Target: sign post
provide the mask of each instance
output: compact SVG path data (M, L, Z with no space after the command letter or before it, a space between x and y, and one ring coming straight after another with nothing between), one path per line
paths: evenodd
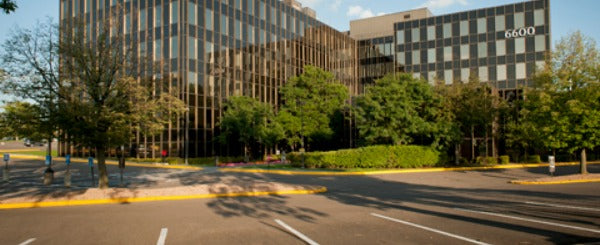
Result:
M43 181L44 185L48 185L52 184L54 177L54 169L53 171L51 167L52 163L52 156L50 155L46 155L45 161L45 165L47 166L46 170L44 172L44 177Z
M5 153L3 157L4 159L5 164L5 168L3 170L3 181L9 182L9 170L8 165L10 158L10 157L9 153Z
M67 167L65 174L64 180L64 184L67 188L71 187L71 177L70 168L71 158L70 154L67 154L65 157L65 163Z
M551 176L554 176L555 170L555 157L553 156L548 156L549 166L549 171Z
M94 174L93 161L94 161L93 157L89 157L88 160L88 164L90 168L91 180L92 178L91 186L93 187L95 183Z

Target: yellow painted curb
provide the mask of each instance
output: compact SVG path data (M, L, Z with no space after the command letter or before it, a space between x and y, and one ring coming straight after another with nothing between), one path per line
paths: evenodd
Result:
M397 174L398 173L421 173L434 172L457 171L489 170L494 169L507 169L524 168L547 167L549 164L542 163L540 164L514 164L490 166L472 167L461 167L439 168L408 169L385 170L365 171L345 172L323 171L301 171L279 170L257 169L227 168L220 168L219 170L223 172L259 173L264 173L286 175L305 175L328 176L349 176L372 175ZM572 162L566 162L564 163L556 163L556 166L568 166L577 165L580 163ZM588 162L588 164L599 164L600 162Z
M235 197L260 196L271 195L282 195L305 194L314 194L328 191L326 187L322 187L312 190L299 190L277 191L251 192L224 193L220 194L206 194L190 195L168 196L139 197L125 198L100 199L94 200L71 200L47 202L17 203L0 204L0 210L5 209L13 209L34 208L49 207L72 206L90 205L109 204L118 204L142 202L163 201L198 199L214 198Z
M581 183L585 183L600 182L600 178L596 179L592 179L576 180L552 181L545 182L537 181L522 181L516 180L510 181L508 182L512 184L527 185L549 185L564 184Z
M198 170L202 170L204 168L191 166L175 165L171 165L147 164L127 162L126 166L140 167L151 168L174 169ZM11 155L11 158L19 159L38 160L45 160L45 157L40 156L20 155ZM88 161L84 159L72 158L70 162L84 163L88 163ZM107 160L104 162L108 165L118 165L117 161ZM54 160L66 161L64 157L53 157L53 161Z

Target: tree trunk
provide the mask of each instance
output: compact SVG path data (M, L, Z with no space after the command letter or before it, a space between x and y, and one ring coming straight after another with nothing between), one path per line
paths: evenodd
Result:
M485 157L488 157L489 155L489 144L488 131L486 126L485 131Z
M586 174L588 173L587 168L587 163L586 150L584 147L581 151L580 168L580 173L582 174Z
M98 188L103 189L107 188L109 187L109 183L106 165L105 160L105 149L102 147L98 147L97 150L98 169L99 173L98 178Z
M460 163L460 144L455 144L455 165L459 165Z
M474 125L472 125L471 128L471 162L474 162L475 156L475 144L474 129Z
M244 145L244 162L247 162L245 163L249 162L248 152L248 148L246 142Z

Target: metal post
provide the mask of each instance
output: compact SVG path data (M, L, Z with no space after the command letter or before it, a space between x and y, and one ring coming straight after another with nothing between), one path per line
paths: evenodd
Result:
M91 180L92 180L91 184L92 188L95 184L94 173L93 163L93 159L94 158L90 157L88 159L89 168L90 166Z

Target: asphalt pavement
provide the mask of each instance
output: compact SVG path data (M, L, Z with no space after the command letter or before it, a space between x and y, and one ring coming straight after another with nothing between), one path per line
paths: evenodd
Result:
M557 185L513 185L508 180L537 178L547 174L547 168L503 169L480 171L460 171L429 173L415 173L363 176L294 176L257 173L223 173L212 169L201 171L131 168L129 174L132 185L141 188L160 188L164 186L217 182L234 177L239 181L262 181L325 186L329 190L322 194L224 198L103 205L5 210L0 210L0 244L135 244L248 244L515 244L570 244L600 242L600 183L588 183ZM577 166L557 168L558 174L576 173ZM590 172L600 173L600 165L589 165ZM2 185L3 194L11 193L6 185ZM87 166L81 164L81 174ZM146 177L149 183L142 183Z

